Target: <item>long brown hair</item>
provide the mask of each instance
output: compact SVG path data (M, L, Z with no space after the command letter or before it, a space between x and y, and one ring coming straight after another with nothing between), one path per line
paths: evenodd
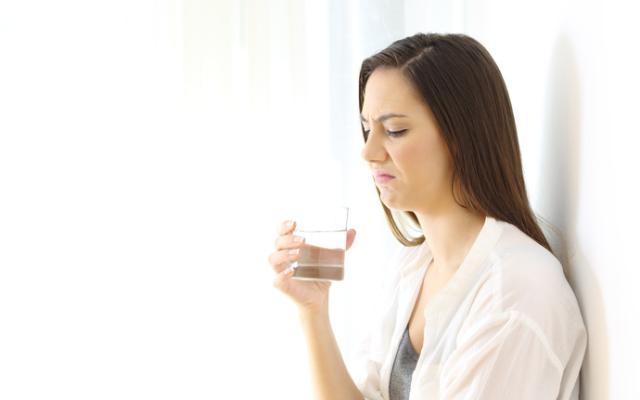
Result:
M373 71L379 67L399 68L406 78L413 84L432 111L453 161L453 171L452 190L455 201L461 206L512 224L551 252L551 248L537 222L528 200L523 174L516 125L508 92L500 70L486 49L476 40L464 34L419 33L394 42L362 62L359 78L359 107L362 112L366 84ZM402 232L394 218L392 211L379 199L394 236L405 246L416 246L424 242L424 236L410 239ZM405 214L419 227L418 219L413 212L409 211ZM363 127L363 137L366 142L366 135Z

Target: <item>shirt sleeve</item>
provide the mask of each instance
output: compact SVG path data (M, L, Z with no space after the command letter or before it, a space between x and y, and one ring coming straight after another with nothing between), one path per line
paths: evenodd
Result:
M371 358L371 344L372 336L370 333L360 344L355 354L355 362L358 368L354 368L353 379L357 387L363 396L365 400L384 400L380 388L380 363Z
M563 369L560 361L554 353L542 331L534 321L517 311L508 311L500 314L486 317L461 333L456 350L442 367L440 378L440 400L455 400L470 399L479 400L505 400L509 399L530 400L556 399L559 392Z
M376 312L372 320L368 321L368 330L357 346L353 354L350 370L354 382L361 393L366 400L384 400L381 388L381 380L380 371L387 354L389 341L394 328L395 314L395 296L399 280L398 267L406 263L410 255L414 254L415 249L407 248L401 248L391 259L389 272L392 276L385 276L383 280L378 283L377 295L372 305Z
M393 327L390 321L394 317L394 313L388 308L393 306L388 303L389 296L388 287L382 284L381 294L380 298L376 300L374 309L379 310L380 315L374 315L372 319L365 324L368 328L365 334L356 347L353 356L352 369L352 377L355 383L365 400L385 400L381 391L381 382L380 370L386 356L387 344L391 331Z

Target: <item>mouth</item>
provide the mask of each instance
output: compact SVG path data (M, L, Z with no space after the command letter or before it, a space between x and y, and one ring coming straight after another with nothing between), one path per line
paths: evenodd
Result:
M395 177L390 175L382 174L375 176L375 181L378 183L385 183L395 179Z
M373 169L372 171L374 176L378 177L379 176L387 176L392 178L395 177L391 174L382 169Z

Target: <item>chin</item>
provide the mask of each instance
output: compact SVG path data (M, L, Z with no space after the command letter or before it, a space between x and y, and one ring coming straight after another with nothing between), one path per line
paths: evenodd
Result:
M395 210L400 211L404 208L399 202L395 195L393 193L385 192L381 192L381 194L380 198L383 203L387 208Z
M385 195L382 192L380 198L384 205L391 210L399 212L415 212L416 207L414 207L415 204L406 202L406 199L399 198L395 193L392 193Z

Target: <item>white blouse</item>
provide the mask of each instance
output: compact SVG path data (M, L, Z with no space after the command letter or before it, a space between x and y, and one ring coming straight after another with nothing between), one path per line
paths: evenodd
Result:
M551 253L512 224L487 217L481 230L463 262L444 288L431 299L424 310L425 324L422 350L411 380L410 400L472 399L477 400L513 400L578 399L580 371L587 344L587 334L576 298L564 275L561 264ZM387 282L379 318L347 363L352 376L363 396L369 400L388 400L391 368L403 333L407 325L432 255L425 241L421 246L403 248L396 262L400 264L394 277Z

